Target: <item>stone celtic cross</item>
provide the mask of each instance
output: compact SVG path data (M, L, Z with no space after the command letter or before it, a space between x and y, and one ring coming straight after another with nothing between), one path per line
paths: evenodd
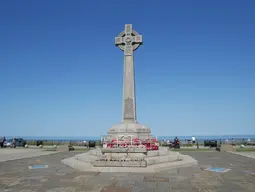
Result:
M134 67L134 62L133 53L142 43L142 36L138 34L135 30L132 29L132 25L130 24L126 24L125 27L125 31L121 32L115 39L115 45L119 47L120 49L124 51L124 65L123 86L123 115L122 119L123 123L136 123L136 109L135 92L135 88Z

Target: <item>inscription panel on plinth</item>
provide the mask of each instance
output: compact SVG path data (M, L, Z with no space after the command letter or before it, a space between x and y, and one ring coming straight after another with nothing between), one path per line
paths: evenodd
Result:
M149 132L149 129L147 128L139 128L138 127L137 132Z
M124 119L132 119L136 118L134 116L134 112L133 99L129 98L128 98L124 100Z

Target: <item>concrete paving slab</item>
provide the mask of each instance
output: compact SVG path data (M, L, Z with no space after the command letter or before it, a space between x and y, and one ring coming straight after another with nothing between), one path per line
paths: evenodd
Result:
M0 162L4 162L4 161L20 159L25 158L35 157L43 155L47 155L52 154L57 152L51 151L47 151L40 149L29 149L23 148L19 149L9 148L2 148L4 149L0 149Z
M255 159L255 152L230 152L232 151L228 152L234 154L239 155L250 158Z
M39 191L46 192L62 191L67 192L83 191L98 192L103 191L103 189L116 190L118 191L131 189L135 192L168 191L174 192L181 191L187 191L191 192L196 191L234 191L251 192L255 191L255 178L253 173L255 172L255 160L250 158L228 153L210 152L183 152L183 155L188 155L199 161L198 164L191 167L181 167L157 173L129 173L121 172L117 173L87 172L81 172L60 163L60 160L73 157L78 152L64 152L30 158L0 162L0 191L22 192L35 192ZM230 172L220 173L207 171L202 168L211 166L227 168L232 167ZM46 169L34 169L30 170L27 166L36 164L46 164L50 167ZM231 167L230 164L235 165Z

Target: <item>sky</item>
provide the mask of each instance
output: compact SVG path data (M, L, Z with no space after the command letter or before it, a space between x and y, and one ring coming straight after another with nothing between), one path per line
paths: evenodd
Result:
M83 1L53 0L38 1L30 0L0 1L0 135L13 136L93 136L104 135L112 125L120 123L122 118L122 98L123 52L114 45L114 38L123 30L125 24L133 24L133 28L143 36L144 44L137 49L134 56L136 87L137 114L138 122L151 128L153 135L163 136L186 135L255 134L255 13L254 8L255 2L251 0L216 0L212 1L198 0L184 0L180 1L166 0L149 1L145 0L130 1L104 0Z

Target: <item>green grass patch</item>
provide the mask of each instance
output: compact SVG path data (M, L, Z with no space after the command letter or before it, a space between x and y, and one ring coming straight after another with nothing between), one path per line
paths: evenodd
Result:
M92 149L86 148L74 148L74 150L73 151L86 152ZM56 151L56 148L45 148L47 149L43 149L43 151Z
M43 149L43 151L56 151L56 148L49 148L47 149Z
M200 149L194 148L182 148L178 149L169 149L172 151L202 151L200 152L205 151L215 151L215 149L213 148L198 148Z
M254 147L252 148L236 148L236 151L239 152L255 152L255 148Z

